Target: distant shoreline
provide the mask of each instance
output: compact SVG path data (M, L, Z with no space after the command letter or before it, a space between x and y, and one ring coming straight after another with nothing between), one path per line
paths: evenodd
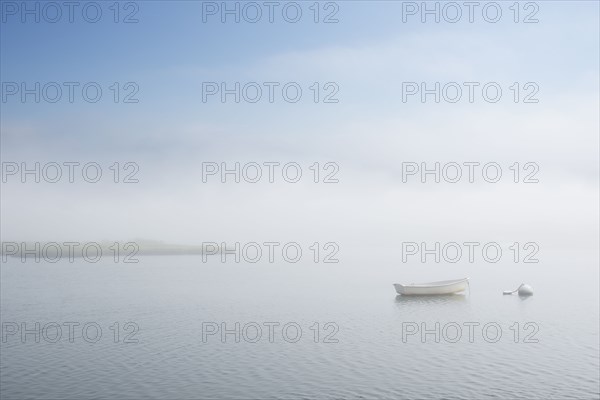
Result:
M3 257L21 257L25 256L56 257L67 254L75 258L84 257L84 252L96 253L100 252L108 256L112 254L120 253L124 254L144 256L191 255L216 254L221 254L223 249L220 246L212 244L192 245L170 244L157 241L140 241L132 240L120 242L119 241L81 242L72 241L58 242L41 242L23 241L17 242L5 241L1 242L1 248L0 253Z

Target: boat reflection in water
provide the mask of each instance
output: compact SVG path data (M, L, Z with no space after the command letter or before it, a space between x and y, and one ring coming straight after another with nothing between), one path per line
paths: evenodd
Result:
M452 304L466 302L467 296L463 294L450 294L448 295L427 295L415 296L397 295L395 298L395 302L399 304L429 305L442 304Z

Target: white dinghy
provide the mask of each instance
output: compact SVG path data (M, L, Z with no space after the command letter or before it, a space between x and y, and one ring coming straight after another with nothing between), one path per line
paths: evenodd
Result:
M398 294L405 295L443 295L457 293L465 290L469 285L468 278L461 278L463 279L440 281L434 282L405 285L399 284L393 284Z

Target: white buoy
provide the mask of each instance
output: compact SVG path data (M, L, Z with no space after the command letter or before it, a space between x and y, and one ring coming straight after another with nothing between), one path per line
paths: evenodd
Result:
M519 288L518 290L518 294L521 296L529 296L533 295L533 289L530 285L526 284L522 284Z
M522 283L518 288L512 291L504 291L503 294L508 295L508 294L512 294L516 292L521 296L529 296L533 295L533 289L530 285Z

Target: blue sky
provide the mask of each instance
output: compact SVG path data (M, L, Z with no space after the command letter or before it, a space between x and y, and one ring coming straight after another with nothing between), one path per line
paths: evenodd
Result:
M76 15L76 23L21 22L13 15L1 24L1 66L2 82L95 81L106 89L114 82L137 82L139 103L88 102L28 103L11 100L1 104L2 161L68 160L135 161L140 165L141 183L131 188L111 186L6 184L2 194L3 236L46 239L84 236L93 239L117 236L188 241L258 235L309 235L316 231L347 237L350 225L397 241L406 230L422 236L435 231L461 235L490 235L489 229L502 235L539 236L558 241L563 230L579 230L586 243L597 238L598 165L599 3L594 1L538 2L537 24L513 23L512 2L500 2L504 16L494 25L475 13L475 23L420 22L418 16L402 22L402 2L337 2L339 23L313 23L309 2L300 2L304 17L296 24L287 23L277 13L275 23L221 23L216 16L202 23L202 2L185 1L138 1L137 24L114 23L107 3L103 3L103 19L92 25ZM544 183L531 188L473 185L456 190L444 185L426 186L404 185L398 180L401 161L470 161L539 162ZM271 161L334 162L340 164L341 183L332 187L276 185L272 187L198 183L202 161ZM439 103L401 102L402 82L499 82L505 90L501 103L482 102ZM306 93L299 103L202 102L202 82L300 82ZM511 103L508 88L514 82L535 82L539 87L538 104ZM311 103L308 88L313 82L338 84L338 104ZM556 225L548 232L547 221L553 219ZM489 206L474 209L470 202ZM438 210L429 221L431 207Z

